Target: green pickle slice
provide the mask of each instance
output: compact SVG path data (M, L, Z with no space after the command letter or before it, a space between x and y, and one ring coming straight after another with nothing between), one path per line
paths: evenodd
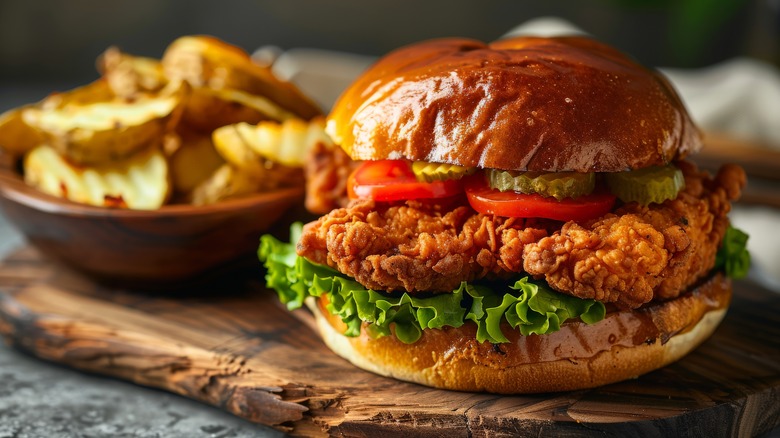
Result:
M667 200L676 198L679 191L685 187L684 177L682 171L673 165L657 166L630 171L622 172L606 173L605 178L611 192L624 202L636 202L645 206L651 203L661 203Z
M595 173L563 172L518 172L493 169L487 169L487 176L490 187L502 191L514 191L526 194L537 193L545 197L553 197L559 200L566 198L575 198L591 193L594 189L596 180Z
M477 169L453 164L439 163L433 163L421 161L412 162L412 169L418 181L425 182L431 182L452 179L460 179L466 176L474 173Z

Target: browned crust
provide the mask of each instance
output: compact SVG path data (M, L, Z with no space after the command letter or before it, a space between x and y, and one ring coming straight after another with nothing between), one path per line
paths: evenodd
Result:
M523 336L506 325L503 330L510 342L501 344L480 343L475 340L476 326L470 322L459 328L424 330L421 339L413 344L404 344L392 336L371 339L364 329L359 337L351 338L343 336L344 324L313 301L307 303L314 313L323 339L332 350L359 367L385 376L445 389L513 394L574 390L595 387L635 377L672 363L690 352L710 336L724 316L731 299L731 280L718 273L676 299L644 307L638 310L609 312L603 321L590 326L579 321L565 323L561 330L552 334Z
M544 171L617 171L667 163L700 149L701 139L679 97L666 79L606 45L584 37L538 38L521 37L502 40L489 44L467 39L448 39L429 41L402 48L384 57L350 86L336 103L329 117L328 132L355 160L407 159L504 169Z
M235 89L265 97L300 117L308 120L321 115L321 111L315 103L292 83L277 78L268 67L256 64L244 50L213 37L202 35L182 36L170 44L166 50L161 61L167 76L186 79L195 86L219 89Z

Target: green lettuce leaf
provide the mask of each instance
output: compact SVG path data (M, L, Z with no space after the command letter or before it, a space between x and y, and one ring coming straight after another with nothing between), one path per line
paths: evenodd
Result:
M524 336L532 334L547 334L560 330L560 326L568 319L578 317L588 324L592 324L602 320L605 316L606 311L603 303L593 300L584 300L557 292L551 289L542 282L531 281L528 277L523 277L508 287L512 291L506 291L501 297L490 288L471 286L464 283L462 285L473 299L466 317L478 325L477 338L480 342L487 340L494 343L508 341L500 329L501 322L506 320L512 328L519 329Z
M269 235L263 235L257 255L266 267L266 285L276 290L281 301L290 309L301 307L308 296L318 297L326 293L329 303L326 309L340 317L347 327L346 336L359 336L362 323L367 323L367 332L374 337L394 334L401 342L412 343L418 340L425 329L439 329L447 326L460 327L469 319L477 325L477 341L499 343L508 341L501 329L501 323L506 322L524 335L553 333L568 319L579 318L590 324L603 320L605 313L604 304L593 300L585 300L558 293L542 282L532 281L525 277L516 280L511 284L480 284L463 282L452 293L427 294L421 297L407 294L386 294L367 289L354 280L326 266L316 264L296 255L294 243L284 243ZM299 222L291 227L291 242L297 242L303 227Z
M751 262L750 254L747 249L748 234L730 225L728 226L723 241L716 255L715 268L724 270L727 276L736 279L744 278L748 273Z

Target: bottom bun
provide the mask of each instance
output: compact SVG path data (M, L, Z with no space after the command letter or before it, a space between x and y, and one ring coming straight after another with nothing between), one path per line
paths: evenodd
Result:
M676 361L694 349L709 337L724 317L731 298L731 280L717 272L676 299L645 306L639 309L609 311L603 321L591 325L575 320L564 323L559 331L545 335L524 336L507 325L501 327L510 342L499 344L476 341L476 325L470 321L460 327L424 330L420 339L412 344L405 344L392 335L373 339L363 329L358 337L347 337L342 334L346 328L339 318L327 312L323 298L306 302L314 314L322 337L329 348L358 367L381 375L443 389L511 394L563 391L590 388L636 377Z

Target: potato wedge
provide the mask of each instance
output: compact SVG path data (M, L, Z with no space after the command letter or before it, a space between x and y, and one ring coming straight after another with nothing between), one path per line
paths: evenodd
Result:
M204 181L218 169L225 162L215 149L210 136L206 135L200 135L190 132L182 132L181 137L181 143L174 153L169 157L174 191L178 193L189 193L199 184Z
M252 135L254 126L246 123L239 123L226 126L216 129L212 134L212 140L216 150L221 157L233 166L246 172L255 175L262 175L265 170L265 159L254 152L249 146L248 141L243 137Z
M162 89L166 85L167 80L163 73L162 64L158 59L134 56L124 53L116 47L112 46L99 56L96 64L98 70L106 80L113 93L117 96L125 98L132 98L137 96L141 93L156 92Z
M139 99L131 103L118 99L84 105L69 104L63 107L49 110L37 108L29 108L23 111L22 116L25 123L41 131L49 144L73 162L84 165L96 164L123 158L161 139L164 134L170 130L170 123L175 117L180 100L178 94L164 97Z
M216 89L233 89L264 97L298 116L307 120L321 114L321 110L293 84L276 78L268 67L261 66L253 62L251 58L244 50L212 37L204 36L185 36L174 41L167 48L162 58L163 71L169 80L184 79L194 86Z
M22 116L23 111L33 106L31 104L26 106L12 109L0 114L0 147L14 157L19 157L44 142L44 137L41 132L26 123Z
M315 144L321 143L333 147L333 142L325 132L325 123L323 118L316 118L307 123L297 120L287 121L281 124L267 123L259 123L256 129L256 138L249 142L249 146L258 154L279 163L290 166L303 166L308 152Z
M303 184L303 171L299 168L294 168L268 163L270 167L266 169L259 175L233 166L228 163L218 168L210 177L195 188L190 197L190 202L195 205L203 205L241 197L257 193L272 191L281 187L290 187Z
M249 94L242 91L230 89L212 89L204 87L193 87L187 99L181 121L186 124L189 128L208 133L219 127L240 122L255 123L264 120L270 120L283 121L296 117L294 114L280 107L272 101L266 98Z
M310 122L306 122L299 119L290 119L280 124L272 122L262 122L256 125L241 123L222 127L215 130L212 136L216 148L227 161L241 168L248 161L258 161L256 157L261 157L287 166L296 167L303 166L307 152L317 143L322 143L329 146L334 144L324 131L324 119L316 118Z
M215 171L211 176L196 187L193 191L191 197L191 203L195 205L203 205L210 204L229 199L245 196L260 191L262 184L262 179L249 173L241 171L228 164L224 164Z
M158 148L142 151L124 160L96 167L86 167L76 166L68 162L49 146L40 146L29 152L24 161L24 175L26 183L46 193L81 203L98 206L137 209L156 209L162 206L170 195L169 171L167 161Z
M56 92L51 94L34 106L43 110L51 110L60 109L70 105L86 105L109 101L116 98L107 81L101 78L86 85L70 90L63 92Z
M46 136L36 127L26 122L23 115L26 111L55 110L70 104L88 104L112 99L113 95L106 81L98 80L84 86L65 92L51 94L39 102L12 109L0 114L0 147L13 156L18 157L46 141Z

